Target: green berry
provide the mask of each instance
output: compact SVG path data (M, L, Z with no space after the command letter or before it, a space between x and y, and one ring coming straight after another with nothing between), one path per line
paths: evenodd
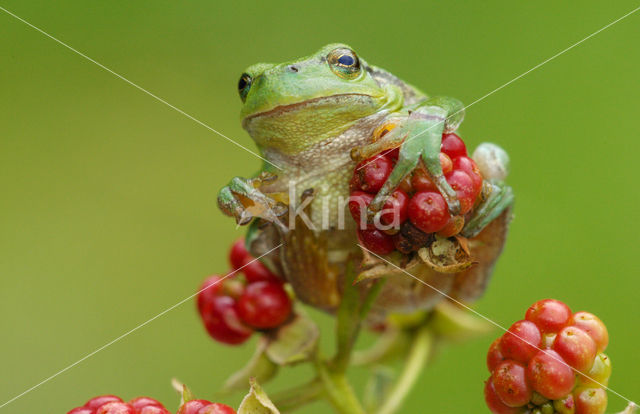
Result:
M580 381L582 385L603 386L607 386L612 369L610 359L605 353L601 353L596 356L592 367L586 375L580 375Z

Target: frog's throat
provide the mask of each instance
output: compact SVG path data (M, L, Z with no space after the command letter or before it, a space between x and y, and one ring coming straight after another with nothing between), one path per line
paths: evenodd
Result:
M358 93L346 93L342 94L338 94L327 96L323 96L306 100L300 102L284 105L279 105L269 110L260 112L246 117L243 121L243 126L249 123L254 118L275 116L289 112L300 110L308 106L313 106L317 103L324 101L338 101L347 98L356 96L369 97L369 95Z
M274 149L281 153L294 156L308 150L317 144L335 138L358 123L362 119L378 113L398 108L402 103L402 99L397 99L397 94L374 96L356 93L348 93L315 98L292 104L278 106L270 110L249 116L243 120L243 126L261 149Z

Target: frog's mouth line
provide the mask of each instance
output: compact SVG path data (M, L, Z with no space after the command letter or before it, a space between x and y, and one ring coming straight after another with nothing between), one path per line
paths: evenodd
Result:
M308 106L313 106L326 101L339 101L347 97L360 96L370 98L372 97L370 95L359 93L347 93L343 94L338 94L309 99L301 102L285 105L276 106L275 108L248 116L243 120L243 124L255 118L272 116L276 115L280 115L287 112L291 112L302 109Z

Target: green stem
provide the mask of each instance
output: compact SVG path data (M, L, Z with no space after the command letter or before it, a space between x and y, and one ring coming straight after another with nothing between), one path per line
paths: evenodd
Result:
M317 361L316 368L319 376L323 383L326 397L334 407L340 414L366 414L345 376L343 372L332 372L328 367L326 363L322 361Z
M324 392L323 382L318 378L317 378L309 382L299 386L279 392L273 396L272 400L281 412L287 412L314 401L322 397Z
M355 278L355 273L353 270L353 265L349 264L345 273L344 287L341 302L337 312L336 321L336 332L337 348L335 356L332 363L333 370L337 372L345 372L350 360L352 350L360 328L360 294L359 287L352 285Z
M380 292L384 281L375 281L367 292L364 298L361 298L360 287L352 285L356 275L350 266L346 273L342 301L337 313L337 352L332 362L334 371L341 372L345 372L350 362L351 357L354 345L359 334L362 322L366 317L374 301Z
M351 363L352 366L361 366L372 365L392 358L398 356L404 356L405 352L409 345L409 340L411 339L407 333L399 329L390 329L380 335L374 345L367 349L353 352Z
M382 407L378 410L377 414L391 414L397 411L417 380L426 363L432 348L433 342L433 338L427 326L423 326L418 329L413 340L409 354L405 362L402 373L390 392Z
M379 279L372 282L372 285L367 293L360 310L360 319L364 320L369 312L375 300L378 296L382 288L386 281L386 279Z

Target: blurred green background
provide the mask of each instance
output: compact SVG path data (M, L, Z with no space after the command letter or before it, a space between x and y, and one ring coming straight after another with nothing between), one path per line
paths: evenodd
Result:
M227 271L226 249L242 232L216 209L215 192L233 176L254 174L259 160L20 22L0 11L0 398L1 404L189 295L207 274ZM282 61L310 53L329 42L347 42L366 59L433 94L445 94L471 102L638 6L636 1L488 1L360 2L94 1L45 1L1 0L1 5L244 145L255 148L239 124L236 85L243 68L258 61ZM587 309L599 315L609 326L614 370L611 387L631 399L640 399L638 341L640 324L638 246L640 230L638 178L640 71L640 13L632 16L470 108L460 132L471 147L490 139L505 147L513 158L510 182L517 194L516 218L490 288L476 309L505 326L522 317L527 306L539 298L554 297L568 302L574 310ZM213 344L204 331L189 301L0 410L4 413L61 413L102 392L130 398L143 393L163 400L173 411L178 401L168 382L174 376L190 385L199 397L212 398L225 377L249 357L253 342L235 349ZM407 401L404 412L453 413L486 412L482 395L486 349L499 332L486 337L442 350ZM308 376L305 368L281 376L268 390L276 390ZM620 410L624 402L610 393L610 411ZM325 413L328 407L318 403L302 412ZM330 318L313 313L330 335ZM221 400L237 405L240 395ZM354 381L363 384L363 372L357 372Z

